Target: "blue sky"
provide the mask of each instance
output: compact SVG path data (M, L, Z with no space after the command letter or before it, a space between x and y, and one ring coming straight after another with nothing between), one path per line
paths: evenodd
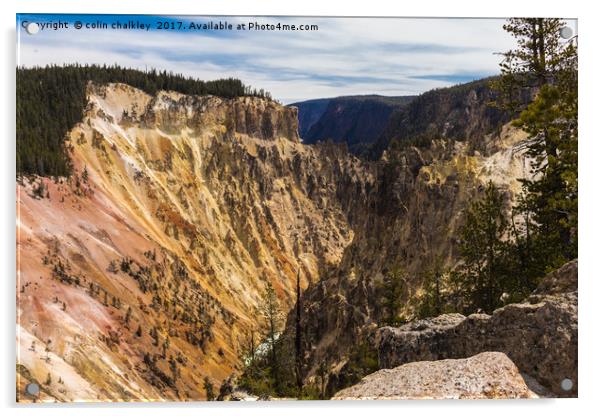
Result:
M274 97L285 103L307 99L357 94L408 95L496 74L500 57L494 54L513 47L513 39L502 29L503 19L443 19L365 18L275 17L220 17L120 15L41 15L23 14L17 16L18 40L18 64L26 66L73 63L117 64L128 67L165 69L207 80L232 76L239 78L247 84L270 91ZM320 26L318 31L219 31L187 30L165 31L156 29L157 21L182 22L185 28L192 22L198 23L226 21L235 27L241 23L256 22L260 24L314 24ZM72 24L76 21L87 23L136 21L151 25L151 30L75 29ZM60 21L69 23L69 29L45 29L34 35L29 35L22 26L23 21L44 23ZM568 22L574 29L576 22Z

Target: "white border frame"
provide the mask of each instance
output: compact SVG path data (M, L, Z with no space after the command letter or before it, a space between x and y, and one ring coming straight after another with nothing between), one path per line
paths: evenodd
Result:
M422 415L455 413L493 416L525 411L558 415L581 413L595 408L599 393L601 369L597 351L601 345L599 304L602 293L602 280L599 276L598 241L602 235L599 191L600 185L598 165L602 156L602 140L598 102L601 98L599 42L601 38L602 16L595 12L595 1L582 2L549 0L545 2L527 2L523 0L507 0L495 2L463 0L443 1L396 2L383 0L343 1L307 0L293 2L284 0L206 0L198 3L182 0L159 1L153 0L140 1L107 0L86 3L69 0L21 0L11 4L5 1L2 5L3 38L2 99L2 178L0 192L6 199L2 206L2 247L0 251L3 281L4 318L2 322L2 358L1 363L3 407L7 408L6 413L61 415L84 411L89 416L112 414L130 414L161 415L170 410L182 414L202 414L294 415L321 414L344 412L350 416L363 416L375 410L389 413L418 412ZM24 406L15 404L15 120L15 17L16 13L88 13L266 15L355 16L451 17L498 17L515 16L570 17L579 19L580 99L580 114L581 134L579 172L581 178L580 231L579 368L579 399L563 399L528 401L486 401L347 402L233 403L97 404Z

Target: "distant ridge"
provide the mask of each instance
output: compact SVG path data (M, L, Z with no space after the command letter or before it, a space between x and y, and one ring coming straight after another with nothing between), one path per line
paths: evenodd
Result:
M496 99L497 93L491 87L491 82L496 77L490 77L479 80L444 88L433 89L418 96L408 105L393 112L381 136L374 144L369 156L378 159L383 151L392 146L402 147L411 146L429 146L432 139L440 138L471 141L477 149L483 141L484 136L499 131L502 125L510 121L514 115L490 104ZM525 96L525 102L530 98Z
M299 133L305 144L312 144L322 141L332 140L337 143L346 143L351 151L355 153L360 153L379 138L387 125L390 117L393 112L402 108L412 101L415 96L406 96L394 97L375 95L355 95L311 100L294 103L289 105L299 108Z

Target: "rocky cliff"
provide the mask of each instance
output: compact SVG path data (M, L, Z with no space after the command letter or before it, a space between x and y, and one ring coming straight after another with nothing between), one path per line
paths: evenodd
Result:
M492 77L446 88L437 89L428 91L418 96L405 106L396 110L389 119L381 135L376 141L371 150L371 156L377 158L392 145L400 147L405 147L413 145L427 146L435 138L442 138L466 142L471 148L482 152L489 150L496 145L495 141L482 140L489 135L498 135L502 126L509 122L514 115L493 105L496 99L497 94L491 87ZM524 96L525 101L531 97Z
M360 383L340 391L334 396L333 400L371 400L376 399L387 400L444 399L501 399L538 398L537 394L530 390L518 369L505 354L497 352L486 352L464 359L451 359L436 361L423 361L410 363L391 369L383 369L364 378Z
M545 277L541 284L524 303L508 305L496 310L492 315L474 314L467 317L459 314L449 314L414 322L398 327L385 327L378 330L376 343L378 347L380 368L392 368L409 362L465 358L486 351L504 352L518 367L520 371L533 378L554 395L560 397L576 397L578 392L577 375L578 332L577 317L577 261L573 261Z
M18 393L20 400L29 400L22 394L25 383L35 381L44 386L42 399L63 401L201 399L205 375L216 386L240 365L240 343L246 332L257 327L258 305L268 280L274 285L283 309L290 309L297 272L304 288L340 261L354 234L350 213L356 201L363 200L373 179L371 170L336 146L305 147L298 141L296 109L283 107L266 99L246 97L227 99L211 96L188 96L172 92L160 92L153 96L123 84L89 85L84 119L69 132L68 146L75 173L69 178L19 178L18 188Z
M303 139L314 124L319 121L331 100L330 98L323 98L321 99L315 99L292 103L289 107L294 107L298 109L298 118L299 134Z
M69 131L67 146L75 169L71 178L19 178L18 188L18 389L20 401L25 383L35 381L44 386L43 400L196 400L204 397L204 377L217 386L241 366L242 344L250 330L257 330L261 296L268 281L274 286L282 311L293 308L297 273L303 290L303 327L304 380L310 383L321 365L326 364L332 388L336 388L358 340L363 342L382 319L383 278L388 271L402 264L409 274L404 302L415 296L422 286L417 271L436 256L452 265L457 257L454 235L462 223L463 211L490 179L502 189L509 205L520 188L519 179L528 175L530 162L524 153L525 134L506 125L494 133L481 135L478 150L470 142L444 136L432 138L427 145L388 150L378 161L361 161L336 144L304 145L297 135L297 111L263 98L195 96L163 91L150 95L124 84L89 84L87 92L88 103L82 121ZM292 315L283 336L285 340L294 332Z
M306 366L305 371L307 381L315 380L318 366L326 365L330 371L329 388L331 393L349 383L348 374L354 364L352 356L360 343L368 343L371 332L384 318L383 302L385 275L401 267L408 275L403 296L406 316L412 317L411 300L419 296L421 284L420 270L437 259L452 267L458 259L456 235L462 224L465 208L482 193L487 182L492 181L502 192L509 208L522 187L519 180L530 176L531 161L524 151L526 134L509 126L511 115L488 105L495 97L487 79L463 85L424 93L393 113L379 141L372 148L376 162L365 162L376 170L365 200L358 200L352 212L354 239L346 249L339 265L327 271L319 282L310 286L304 294L303 345ZM294 332L290 315L288 333Z
M326 273L318 283L312 284L303 296L303 336L307 381L315 379L317 368L325 364L331 373L330 393L348 384L346 376L353 352L359 344L367 342L370 334L384 318L383 301L385 275L396 268L403 267L408 276L402 296L406 315L412 317L411 300L418 295L421 287L420 269L438 257L451 266L458 259L457 242L453 239L462 225L464 209L484 190L485 184L491 180L501 189L509 207L520 189L519 179L529 176L530 161L523 151L524 133L505 126L499 135L483 136L482 141L496 148L489 153L471 152L469 143L452 140L434 140L429 147L410 147L399 152L389 151L376 164L375 180L364 201L358 200L353 215L354 238L343 254L340 264ZM292 314L289 318L289 334L294 331Z

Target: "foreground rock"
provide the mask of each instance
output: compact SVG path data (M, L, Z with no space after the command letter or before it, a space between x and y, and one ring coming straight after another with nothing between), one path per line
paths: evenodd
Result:
M407 399L486 399L499 398L503 399L518 398L538 398L536 394L529 389L518 369L505 354L497 352L485 352L466 359L452 359L437 361L426 361L410 363L391 369L383 369L366 377L359 383L336 394L333 400L353 400L386 399L394 400Z
M484 351L497 351L505 353L518 367L520 371L533 378L557 397L577 397L577 261L575 260L547 276L525 303L511 304L496 310L492 315L474 314L467 317L459 314L449 314L410 323L396 328L390 327L382 328L377 332L380 368L389 368L416 361L435 360L469 357Z

